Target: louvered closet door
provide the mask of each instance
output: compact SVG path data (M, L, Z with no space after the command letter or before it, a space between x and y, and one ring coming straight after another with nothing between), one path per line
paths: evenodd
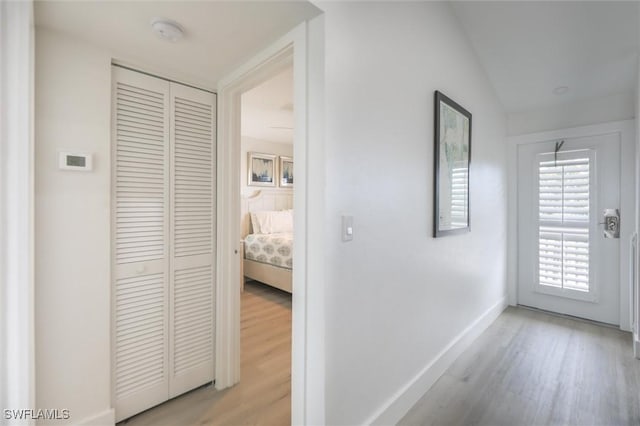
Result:
M214 126L215 108L215 94L172 83L171 88L171 192L172 196L171 229L171 271L170 300L172 324L170 336L170 397L175 396L213 380L214 364L214 281L215 254L214 249L215 215L215 130Z
M166 400L168 396L168 381L169 355L168 346L169 324L168 314L169 246L169 85L165 81L113 66L112 138L112 184L113 280L112 303L113 389L117 420L121 420Z
M619 292L621 280L619 259L620 239L606 239L602 225L604 209L620 209L620 135L610 134L569 139L565 139L560 150L556 153L556 141L519 146L518 158L518 304L618 325L620 319L620 308Z

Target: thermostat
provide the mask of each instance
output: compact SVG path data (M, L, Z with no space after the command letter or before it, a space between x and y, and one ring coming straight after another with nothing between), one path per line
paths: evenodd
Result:
M59 152L59 169L64 170L87 171L92 171L92 155L87 153L61 152Z

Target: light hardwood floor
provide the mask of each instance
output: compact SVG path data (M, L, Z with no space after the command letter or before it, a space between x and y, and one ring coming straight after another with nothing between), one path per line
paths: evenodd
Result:
M514 425L640 425L640 361L633 358L630 334L612 328L526 309L509 307L456 361L400 422L401 425L485 425L489 426Z
M218 392L211 386L200 388L133 417L118 425L135 426L254 425L290 425L291 353L291 295L268 286L253 282L245 284L245 290L242 294L241 327L241 383L231 388Z

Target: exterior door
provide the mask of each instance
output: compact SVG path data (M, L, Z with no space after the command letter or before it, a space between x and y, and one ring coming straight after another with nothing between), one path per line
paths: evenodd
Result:
M562 141L553 141L519 146L518 155L518 254L518 304L612 324L619 324L619 291L620 287L619 264L619 239L604 237L604 209L620 209L620 138L617 133L564 140L559 150L555 151Z

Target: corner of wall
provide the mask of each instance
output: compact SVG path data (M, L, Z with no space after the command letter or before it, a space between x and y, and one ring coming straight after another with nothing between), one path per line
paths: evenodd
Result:
M471 346L474 340L482 334L498 317L508 305L507 297L504 297L496 303L481 315L470 325L453 339L447 346L414 377L364 423L370 425L382 425L397 424L402 418L436 382L464 351Z

